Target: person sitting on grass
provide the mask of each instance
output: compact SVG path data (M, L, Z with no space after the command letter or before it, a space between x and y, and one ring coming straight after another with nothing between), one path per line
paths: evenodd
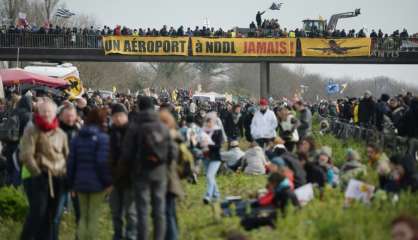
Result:
M373 143L369 143L367 146L367 154L369 161L369 165L374 169L377 171L379 178L379 184L381 188L384 188L388 181L391 169L390 168L389 158L387 156L377 144Z
M274 210L263 211L259 210L257 213L246 217L241 220L241 225L247 230L252 230L264 226L269 226L275 228L276 224L277 216L277 210L280 210L281 216L285 217L287 208L289 204L289 202L297 208L300 209L300 204L295 194L290 187L289 182L285 176L282 173L276 172L270 175L268 179L269 183L273 184L274 188L274 193L273 202ZM253 203L253 207L257 207L257 205Z
M239 166L241 166L242 162L241 163L242 158L245 154L241 149L239 146L239 142L234 140L230 142L228 151L222 151L221 154L221 160L225 162L227 167L234 172L238 170Z
M251 143L250 148L246 151L244 156L243 157L243 169L244 173L251 175L261 175L266 173L266 168L267 162L265 154L263 149L255 142Z
M331 186L335 187L339 182L338 175L339 171L338 168L333 165L332 158L331 159L332 153L332 149L327 146L323 146L319 151L317 157L317 163L323 170L326 174L326 179L328 184Z
M344 190L350 179L359 177L359 176L368 174L367 173L367 169L365 165L361 163L360 156L358 152L356 150L349 148L346 153L346 161L342 166L340 170L340 178L341 186L342 186Z
M269 172L272 173L278 172L284 175L286 178L288 182L291 189L294 190L294 174L292 170L288 167L284 159L280 157L274 157L270 162L268 166Z
M306 155L308 157L309 161L313 161L316 154L316 145L315 140L313 137L309 136L304 138L303 138L298 142L297 147L297 154L298 156L302 155Z

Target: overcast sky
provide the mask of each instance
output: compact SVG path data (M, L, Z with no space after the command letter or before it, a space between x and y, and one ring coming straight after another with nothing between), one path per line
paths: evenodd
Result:
M246 27L253 21L257 10L266 10L274 0L151 0L121 0L117 1L93 0L62 0L70 10L76 13L83 13L96 17L100 25L116 26L116 24L125 25L131 28L150 27L161 28L164 24L176 27L181 25L193 27L197 25L201 26L205 23L205 19L209 20L211 26L227 29L237 26ZM390 33L397 29L407 28L410 33L418 33L418 0L343 0L281 0L284 4L281 11L274 11L268 10L263 17L272 18L278 18L280 25L289 29L301 28L302 20L306 18L317 18L321 16L327 19L334 13L352 11L356 8L361 8L362 14L355 18L343 19L338 22L337 29L359 29L364 27L369 30L374 29ZM392 77L398 80L418 84L418 65L305 65L308 72L321 73L331 77L367 78L382 75Z

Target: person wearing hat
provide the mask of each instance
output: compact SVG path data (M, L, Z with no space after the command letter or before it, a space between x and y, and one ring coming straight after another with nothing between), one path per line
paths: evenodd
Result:
M263 148L276 137L276 129L278 125L277 119L273 111L272 112L269 108L267 99L262 98L259 103L259 108L254 115L251 124L251 133L252 137L259 146Z
M328 184L332 186L334 186L339 183L338 182L338 176L339 170L333 165L332 158L332 148L328 146L324 146L320 148L316 157L317 159L317 163L322 170L326 173L326 179Z
M294 184L294 174L292 170L288 167L284 159L280 157L274 157L270 162L268 166L270 173L279 172L284 176L286 177L288 182L291 189L294 190L295 185Z
M225 151L221 152L221 159L226 163L227 167L233 171L236 171L241 164L241 159L244 155L244 152L240 149L238 141L235 140L230 142L229 147L230 147L228 151Z
M129 179L126 175L128 167L123 165L120 159L123 146L123 140L126 134L129 122L128 117L128 112L126 108L123 104L118 103L111 106L111 112L112 124L110 128L110 164L112 172L113 186L113 190L110 195L109 201L112 217L114 234L112 239L136 239L136 227L137 219L133 191Z
M361 163L360 154L356 150L349 148L346 152L346 162L341 166L340 173L340 177L341 185L344 189L348 183L350 179L354 178L358 178L358 176L367 174L367 169L365 165Z

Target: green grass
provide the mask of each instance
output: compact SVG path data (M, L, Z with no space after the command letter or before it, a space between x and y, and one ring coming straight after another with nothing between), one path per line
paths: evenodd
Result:
M334 239L373 239L380 240L389 239L389 224L393 218L402 213L418 216L418 196L406 193L402 195L398 203L393 204L389 201L376 201L371 205L356 204L349 208L343 208L343 194L336 189L326 189L324 201L315 200L299 211L291 209L286 219L278 219L278 229L262 228L246 234L252 239ZM178 214L181 231L180 239L222 239L226 232L233 230L245 231L239 227L239 218L225 218L218 220L214 217L211 206L204 206L201 201L205 186L201 178L197 185L184 185L187 194L186 198L178 203ZM263 187L266 178L261 176L256 177L241 175L230 175L228 176L219 176L218 181L223 195L240 195L247 196L254 190ZM0 226L0 236L5 236L9 239L18 239L21 228L22 222L2 219ZM111 239L112 231L108 205L104 203L104 211L100 220L101 224L100 236L96 239ZM73 240L75 228L73 215L66 213L61 225L61 239Z
M277 229L263 228L250 232L246 232L239 226L239 219L235 217L219 219L215 218L212 207L203 205L202 198L205 188L204 178L200 178L197 185L183 184L187 194L186 198L178 202L178 214L180 230L180 239L192 240L223 239L226 233L233 230L238 230L255 240L261 239L306 240L327 239L334 240L345 239L350 240L354 239L359 240L365 239L380 240L390 239L390 221L400 214L406 213L413 216L418 216L418 196L407 193L402 194L399 201L395 204L387 200L376 200L371 205L355 204L349 208L344 208L344 200L343 193L337 189L326 189L323 201L316 199L299 211L290 209L289 213L286 218L279 218ZM265 185L266 176L246 176L242 174L218 176L218 182L223 196L232 195L248 196ZM351 147L358 150L364 158L365 148L363 143L350 140L343 142L329 135L324 136L314 136L320 145L330 145L333 149L334 161L339 165L343 162L346 148ZM17 221L9 219L4 219L0 217L0 235L2 239L18 239L23 220ZM104 203L103 215L100 219L101 223L100 235L97 239L110 240L112 236L112 227L108 205ZM72 214L65 214L61 226L61 240L73 240L75 231L74 218ZM376 183L375 175L371 174L365 180L370 183Z

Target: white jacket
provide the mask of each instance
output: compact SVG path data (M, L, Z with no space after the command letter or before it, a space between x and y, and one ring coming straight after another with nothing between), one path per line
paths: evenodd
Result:
M254 139L269 138L275 138L276 136L276 129L278 125L277 119L275 115L272 111L268 109L263 115L260 111L256 112L252 120L251 125L251 134Z
M257 146L252 148L251 148L246 151L244 156L243 157L245 167L244 172L244 173L254 175L265 174L266 172L265 166L267 162L264 151L261 147Z

